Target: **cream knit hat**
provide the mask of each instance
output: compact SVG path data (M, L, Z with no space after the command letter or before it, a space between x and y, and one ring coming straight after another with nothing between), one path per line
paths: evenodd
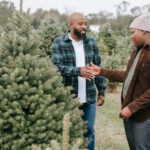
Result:
M147 14L144 14L134 19L132 23L130 24L130 28L132 28L146 31L150 32L150 13L145 13Z

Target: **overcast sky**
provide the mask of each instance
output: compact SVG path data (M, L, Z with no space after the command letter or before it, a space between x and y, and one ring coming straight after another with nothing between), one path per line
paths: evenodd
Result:
M107 10L106 11L115 13L116 8L115 6L121 3L123 0L23 0L24 2L24 6L23 4L24 10L27 10L29 8L31 8L31 12L33 12L37 10L35 9L41 8L45 10L48 10L52 8L55 9L60 10L58 11L62 13L67 12L71 13L69 12L79 11L85 14L93 13L97 13L103 10ZM136 6L140 6L141 7L145 5L150 4L150 0L124 0L126 1L130 3L129 8L132 8ZM15 5L17 9L19 8L19 4L20 0L10 0L8 1L12 1ZM1 1L3 0L0 0Z

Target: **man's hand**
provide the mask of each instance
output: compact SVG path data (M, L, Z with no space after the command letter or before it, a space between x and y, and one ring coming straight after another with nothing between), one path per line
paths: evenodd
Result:
M102 106L104 103L104 96L98 96L97 101L97 106Z
M88 69L88 66L84 66L86 67L81 67L80 70L81 77L86 78L84 79L90 80L94 78L95 78L95 77L91 70Z
M123 119L127 119L131 117L132 115L132 114L131 110L127 107L126 107L122 109L120 113L119 117Z
M92 64L88 67L86 68L93 73L93 75L97 76L101 74L101 68L100 67L93 64Z

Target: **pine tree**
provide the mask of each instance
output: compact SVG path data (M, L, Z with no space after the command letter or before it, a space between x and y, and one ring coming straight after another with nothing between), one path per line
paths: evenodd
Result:
M110 30L107 26L103 28L99 34L99 37L98 44L103 55L102 59L103 65L104 67L112 69L118 69L119 63L120 61L121 63L120 56L119 54L118 56L117 47L117 42L114 35L113 31L110 31ZM112 92L114 89L115 91L118 85L118 83L113 81L109 81L107 82L108 84L109 90Z
M113 50L114 52L116 50L117 42L115 38L114 39L114 35L113 31L111 31L107 26L103 28L99 34L99 37L102 38L106 46L108 47L107 52L107 53L109 56L113 54Z
M0 146L1 150L27 150L32 149L32 145L39 145L41 148L49 144L51 140L56 139L59 143L62 139L62 122L64 114L69 113L71 117L70 120L69 143L73 143L78 138L83 138L83 130L84 126L81 117L81 113L78 108L78 100L73 98L73 95L70 94L70 88L64 87L62 83L62 79L56 68L53 65L48 57L42 57L42 50L40 50L40 39L38 35L23 14L15 13L12 19L6 28L5 32L2 37L0 43L0 112Z
M62 25L58 24L56 19L55 19L51 16L48 14L41 22L39 29L39 33L38 31L40 38L41 42L41 46L40 47L43 51L44 54L49 56L50 58L51 56L51 47L52 43L56 37L60 36L63 32L63 27L64 29L63 23Z
M63 134L62 132L63 136L62 141L60 144L59 142L55 140L51 140L51 142L48 148L47 146L45 150L88 150L86 149L81 149L80 146L81 146L83 142L81 138L75 140L74 143L73 142L70 146L69 142L69 138L70 122L70 115L68 113L64 115L63 122ZM41 150L41 148L37 145L33 145L32 148L32 150Z

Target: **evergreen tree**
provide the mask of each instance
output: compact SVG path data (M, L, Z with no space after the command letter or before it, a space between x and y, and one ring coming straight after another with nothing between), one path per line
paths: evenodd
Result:
M12 13L15 11L15 7L13 3L13 2L6 0L0 0L0 26L4 27L8 21L9 20L7 19L12 17Z
M118 56L116 49L117 49L117 42L115 38L114 34L107 26L105 27L100 31L99 36L98 44L103 55L102 54L102 58L103 66L107 68L114 69L118 69L119 64L120 60L119 54ZM110 91L112 91L116 89L118 85L118 83L112 81L108 81L108 86Z
M63 24L61 25L57 23L57 20L52 17L53 16L47 15L41 22L39 29L39 34L41 42L41 46L40 46L43 51L44 54L47 55L51 57L51 46L55 38L61 35L62 33L63 35L63 28L64 28Z
M40 48L40 42L39 37L31 26L27 19L22 14L16 13L13 18L8 25L1 39L0 46L0 115L0 146L1 150L25 150L32 149L32 145L38 145L42 148L43 146L47 146L53 139L59 142L62 141L62 136L63 118L64 114L69 113L71 117L70 120L69 145L79 138L83 138L84 127L83 122L81 118L81 113L78 108L78 100L73 98L73 95L70 95L70 89L63 86L61 77L57 70L53 65L48 57L43 57ZM81 144L84 147L83 143Z
M109 27L105 26L100 32L99 34L100 38L102 38L105 44L108 48L106 52L109 56L112 55L113 51L116 50L117 42L115 38L114 37L113 31L110 30Z

